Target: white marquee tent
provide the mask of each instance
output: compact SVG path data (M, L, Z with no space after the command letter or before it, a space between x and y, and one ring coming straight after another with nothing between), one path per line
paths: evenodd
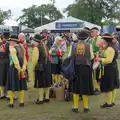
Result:
M35 28L35 33L40 33L42 30L47 29L48 31L55 30L72 30L70 31L74 30L77 30L84 27L90 27L88 28L97 27L100 29L101 29L101 27L95 24L93 24L89 22L85 21L72 17L68 17L64 19L60 19L45 25ZM77 28L79 27L75 28L67 28L69 27L65 28L56 28L56 23L74 23L72 22L77 23L83 23L84 25L84 26Z

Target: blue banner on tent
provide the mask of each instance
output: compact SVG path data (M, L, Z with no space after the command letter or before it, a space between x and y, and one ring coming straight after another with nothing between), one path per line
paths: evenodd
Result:
M84 22L56 22L56 29L69 28L83 28L84 26Z
M104 33L108 33L112 34L116 32L116 25L105 25L107 26L103 26L103 28L102 32Z

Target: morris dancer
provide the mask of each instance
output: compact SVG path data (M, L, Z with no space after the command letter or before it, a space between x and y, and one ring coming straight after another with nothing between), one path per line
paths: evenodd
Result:
M5 90L4 90L6 86L7 76L8 69L9 65L9 45L7 41L5 40L8 40L10 33L8 32L4 32L3 35L4 39L3 37L4 40L0 39L0 92L1 94L0 99L4 99L5 97L5 93L4 95Z
M95 58L97 58L98 54L99 54L100 46L100 41L101 39L99 35L99 29L97 27L93 27L91 30L91 37L92 37L89 41L90 44L92 45ZM98 69L93 71L93 75L94 85L94 94L96 95L100 94L100 89L99 80L99 76L100 70L98 67Z
M104 65L104 73L101 79L101 91L105 93L105 104L101 105L102 108L113 107L115 104L116 89L119 88L119 75L117 62L116 60L118 56L118 52L115 48L112 42L113 38L111 35L106 33L107 34L105 34L102 36L104 48L104 58L100 58L100 62Z
M14 103L15 91L19 91L20 95L19 97L20 99L20 107L24 107L24 93L26 89L27 91L27 84L25 79L24 78L24 73L26 69L26 62L27 64L25 57L25 52L23 48L18 44L18 40L13 38L11 38L9 39L10 47L9 46L10 54L10 58L9 58L10 60L8 73L7 82L7 86L8 94L10 98L10 100L9 107L12 108L14 107Z
M91 61L94 57L92 46L89 43L85 42L89 37L89 35L87 31L85 30L81 30L80 32L79 30L78 37L78 43L76 43L75 47L72 52L72 57L74 65L75 71L75 77L73 81L73 100L74 106L72 110L72 111L76 113L80 112L78 110L79 103L78 105L79 101L79 95L82 95L84 107L84 112L88 112L90 111L88 103L88 95L92 95L93 93L93 86L91 76L92 73L90 72L91 70Z

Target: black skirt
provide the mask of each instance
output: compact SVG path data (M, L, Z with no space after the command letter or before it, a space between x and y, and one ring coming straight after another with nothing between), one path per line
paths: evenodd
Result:
M9 68L8 72L7 81L7 87L6 85L7 90L16 91L27 90L27 84L26 80L21 80L23 79L19 80L18 72L16 68L15 69L14 65L11 65Z
M59 64L51 64L52 74L60 74L61 70L61 65Z
M50 87L52 84L52 79L51 66L51 62L49 62L45 65L44 66L44 71L42 72L35 71L35 82L34 87L37 88L43 88Z
M117 63L116 61L115 63L104 66L104 74L101 79L101 91L104 92L108 92L113 90L119 88L120 83L119 82L119 75Z
M6 56L6 58L0 58L0 86L6 86L7 76L8 69L9 65L9 60Z
M91 71L91 67L89 66L79 65L75 65L75 76L76 76L74 80L73 81L73 92L74 94L87 95L93 95L93 83L91 77L92 72Z

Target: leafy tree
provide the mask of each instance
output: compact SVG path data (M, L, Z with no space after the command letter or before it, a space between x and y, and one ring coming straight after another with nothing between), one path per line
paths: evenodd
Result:
M115 21L116 22L109 20L104 20L106 21L102 21L102 25L117 25L119 23Z
M23 14L23 15L19 17L19 18L21 22L21 24L26 25L27 25L27 26L32 28L37 27L41 25L43 25L56 20L62 18L63 16L60 12L54 5L54 4L44 4L40 6L33 5L33 6L26 9L24 9L22 10Z
M64 11L65 12L67 12L68 16L72 16L77 18L85 20L99 25L102 25L102 20L108 20L113 21L117 19L118 20L120 20L120 0L76 0L76 2L75 3L68 6Z
M4 20L9 19L11 16L11 10L6 11L2 11L0 8L0 24L4 24Z

